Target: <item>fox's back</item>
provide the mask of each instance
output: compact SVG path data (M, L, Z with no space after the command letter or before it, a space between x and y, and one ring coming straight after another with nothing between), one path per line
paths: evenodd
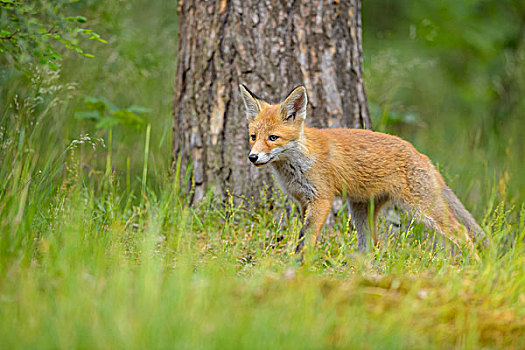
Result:
M329 183L331 188L322 189L328 191L335 192L340 196L344 190L348 195L357 199L365 199L371 196L383 196L402 191L410 191L407 177L417 177L419 172L427 174L429 171L433 172L433 167L427 157L416 151L412 145L398 137L368 130L358 129L321 129L305 128L306 146L314 162L310 171L315 183ZM420 181L428 181L427 178Z

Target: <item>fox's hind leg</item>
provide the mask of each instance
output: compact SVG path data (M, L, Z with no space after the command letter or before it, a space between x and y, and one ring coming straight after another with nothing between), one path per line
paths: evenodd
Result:
M458 221L445 202L438 199L434 201L432 208L415 209L415 218L422 222L429 228L438 232L448 239L460 250L465 246L468 248L475 258L479 260L479 257L475 249L473 241L467 229Z
M351 219L354 226L357 232L358 248L361 251L366 251L367 247L367 232L369 231L368 218L368 203L350 202L351 215Z
M376 227L377 225L377 217L380 210L388 200L385 198L374 199L374 210L372 220L373 227L369 228L369 218L370 202L350 202L351 216L352 222L357 232L358 244L358 249L361 251L366 251L367 247L367 235L370 231L374 246L378 244L377 231Z

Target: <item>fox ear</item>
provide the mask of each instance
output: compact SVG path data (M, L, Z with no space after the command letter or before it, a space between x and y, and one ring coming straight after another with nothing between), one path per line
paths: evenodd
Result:
M297 120L302 121L306 118L307 100L307 95L306 90L304 86L298 86L288 95L282 104L280 112L282 117L285 121L292 121Z
M258 97L249 90L244 84L240 84L239 87L241 94L246 110L246 116L249 121L254 120L261 110L261 103Z

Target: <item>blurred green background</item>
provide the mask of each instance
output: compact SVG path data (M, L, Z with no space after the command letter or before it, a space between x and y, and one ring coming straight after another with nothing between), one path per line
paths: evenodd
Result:
M525 146L522 135L525 128L525 3L521 1L446 1L364 1L363 8L364 57L365 80L376 129L398 134L412 141L418 149L429 156L441 169L450 185L478 212L487 204L491 186L497 185L499 194L513 203L522 203L525 190L524 172Z
M524 156L525 70L525 4L520 1L401 1L376 0L363 2L363 42L365 81L375 130L397 134L412 142L439 166L450 184L478 215L483 212L494 188L498 188L497 194L517 205L525 198ZM113 165L121 184L128 180L128 186L140 186L146 125L151 124L150 162L148 172L151 185L166 177L171 155L171 99L176 64L177 18L175 1L113 0L88 0L77 2L49 2L50 4L63 3L62 11L69 15L82 15L88 19L83 26L95 30L107 43L84 39L78 42L86 52L93 54L94 58L82 57L71 50L57 49L62 56L57 72L28 60L25 64L33 72L27 76L16 70L4 51L0 64L3 147L10 136L16 140L16 108L36 109L26 117L28 125L38 122L38 126L27 129L33 134L28 148L39 150L34 160L44 164L51 159L60 159L65 148L85 134L108 141L108 130L112 129ZM89 117L97 102L118 111L132 112L142 119L137 122L123 118L114 118L105 123ZM107 150L100 147L85 156L91 171L104 171ZM58 176L63 169L52 172Z
M365 81L375 130L397 134L412 142L438 165L451 185L478 215L482 213L496 185L499 195L515 204L523 201L525 192L524 162L525 148L523 139L525 104L525 4L521 1L401 1L376 0L363 2L363 42ZM60 158L65 147L85 134L108 141L108 130L112 129L113 166L123 185L127 178L130 187L139 186L143 167L143 152L146 124L152 125L148 174L153 184L166 176L170 160L171 132L171 99L176 64L177 18L175 1L110 1L87 0L79 2L48 2L65 4L62 10L69 15L82 15L88 19L84 26L95 30L107 43L84 39L79 41L85 51L93 54L94 58L83 57L70 50L58 49L63 58L57 71L26 62L33 74L26 75L14 69L11 61L2 56L0 70L3 142L18 128L14 120L20 107L36 110L26 117L28 124L38 122L38 126L27 128L33 135L29 146L38 150L36 160L41 163ZM123 112L138 111L139 122L126 119L126 115L100 122L88 115L97 107L96 102ZM85 156L91 171L104 170L107 149L99 148ZM86 103L87 97L97 99Z

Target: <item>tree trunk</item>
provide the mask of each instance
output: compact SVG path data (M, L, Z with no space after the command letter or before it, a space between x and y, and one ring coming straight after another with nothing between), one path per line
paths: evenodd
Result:
M238 88L239 83L243 83L265 100L278 102L296 85L303 84L307 88L309 107L306 124L315 127L336 127L371 128L362 76L361 25L360 0L320 1L274 0L251 0L183 1L179 3L179 45L174 97L173 159L181 158L183 172L191 164L194 189L191 202L201 200L207 187L214 188L217 194L224 195L228 190L231 194L257 197L261 189L273 186L269 169L253 167L247 159L249 149L247 123Z

